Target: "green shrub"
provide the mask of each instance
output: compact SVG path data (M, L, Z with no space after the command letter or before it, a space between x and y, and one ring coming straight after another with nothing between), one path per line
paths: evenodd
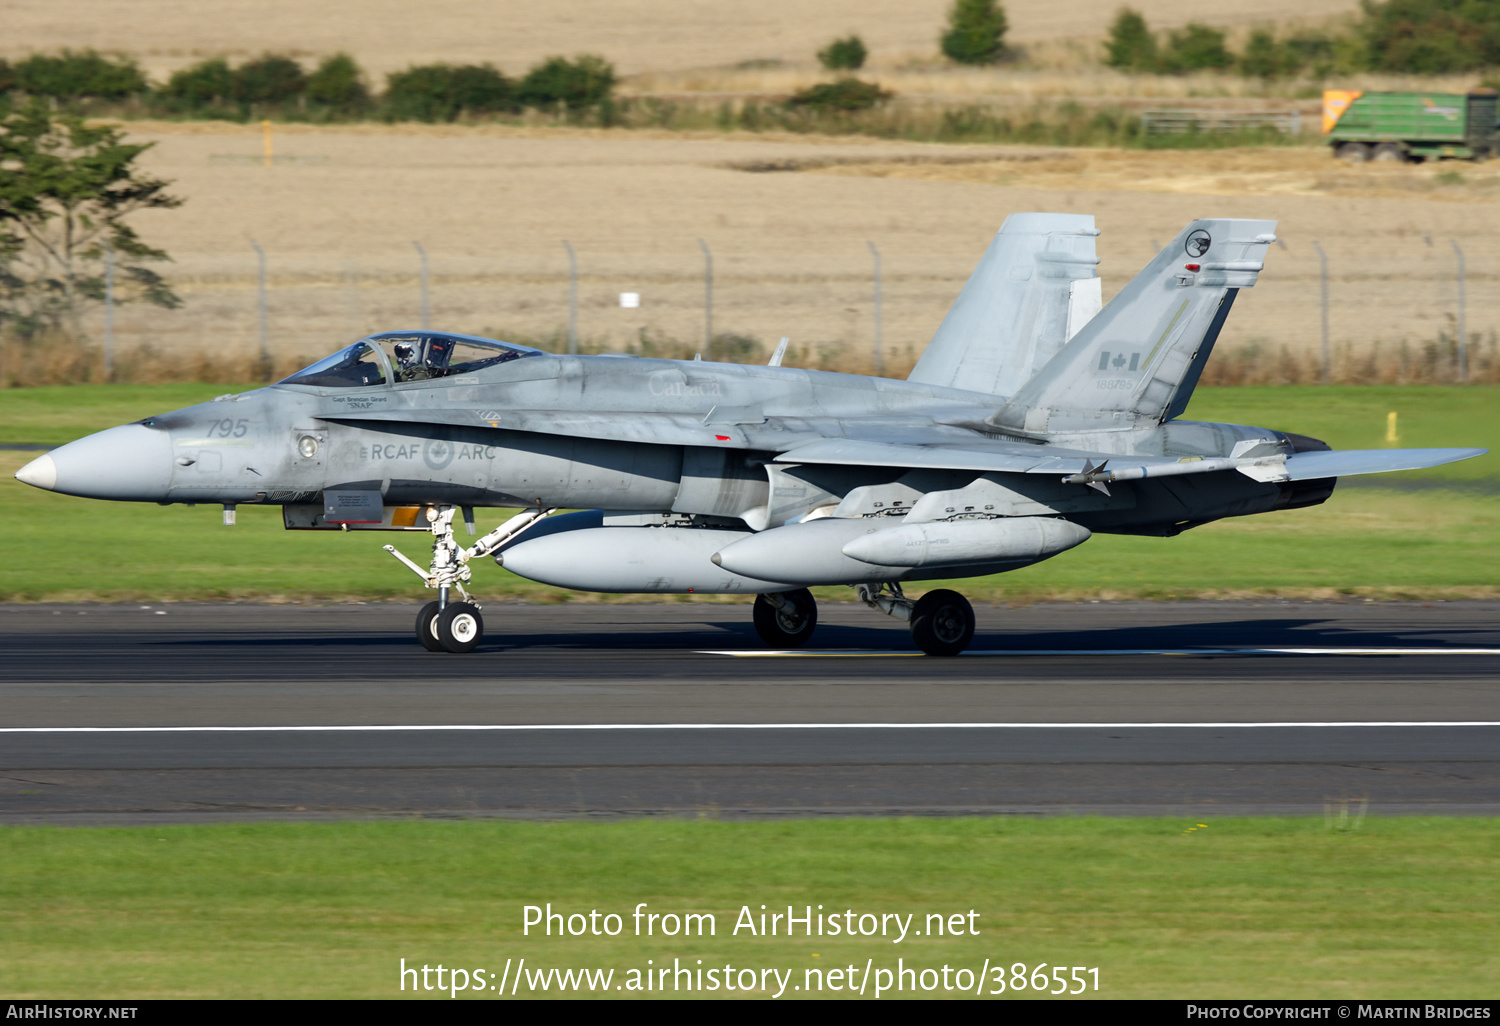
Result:
M891 98L895 94L882 89L877 85L850 76L833 83L822 83L797 92L788 101L789 106L831 111L856 111L869 109Z
M34 55L14 65L15 87L29 94L65 100L88 98L119 100L147 91L148 86L146 78L134 61L127 58L111 60L91 50L78 54L65 49L58 56Z
M7 60L0 59L0 96L8 93L15 88L16 82L14 70Z
M340 53L325 59L307 80L305 95L309 104L341 116L354 116L367 112L373 105L360 68L350 56Z
M156 105L171 113L202 113L212 111L229 112L232 104L234 88L234 76L225 59L216 58L203 61L173 73L166 84L156 95Z
M1366 1L1361 31L1368 48L1370 63L1374 70L1434 74L1462 72L1500 63L1500 4L1492 0L1387 0L1380 4Z
M232 98L243 104L285 106L294 103L302 97L307 85L307 77L297 62L285 56L268 55L242 65L233 72Z
M540 108L555 107L560 104L574 110L598 104L610 96L615 83L614 67L601 57L594 55L581 55L571 61L559 56L550 57L529 71L519 85L517 97L521 104Z
M451 122L463 114L494 113L516 109L514 89L510 80L489 64L457 66L437 64L410 68L387 75L387 88L384 99L387 120L414 120L430 122Z
M1128 8L1121 8L1111 26L1106 44L1105 62L1108 66L1129 71L1148 71L1157 69L1159 61L1155 37L1149 30L1144 18L1140 13Z
M1342 64L1347 71L1359 70L1360 61L1340 60L1339 40L1321 33L1305 32L1288 37L1279 44L1283 69L1288 74L1309 70L1314 76L1322 77L1333 71Z
M826 70L857 70L863 66L868 55L865 45L858 35L852 34L846 38L835 40L817 54L817 58Z
M497 113L517 109L514 84L490 64L479 65L461 65L454 68L451 81L452 95L460 110L467 113Z
M1285 71L1282 53L1271 31L1263 29L1253 30L1238 62L1239 72L1247 77L1257 77L1267 80L1279 77Z
M1004 11L995 0L955 0L948 17L948 30L940 39L941 51L952 61L967 64L989 64L999 59L1004 51L1003 38L1008 26Z
M1190 23L1185 28L1169 33L1168 44L1162 56L1163 69L1175 73L1185 73L1206 70L1223 70L1233 65L1234 60L1226 48L1224 32L1198 23Z

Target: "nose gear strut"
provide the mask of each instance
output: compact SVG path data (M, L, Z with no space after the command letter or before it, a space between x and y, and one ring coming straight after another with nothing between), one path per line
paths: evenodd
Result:
M429 506L426 512L433 537L431 564L426 570L387 543L383 548L420 577L426 587L438 590L438 599L425 605L417 617L416 633L419 640L429 651L468 652L478 645L483 633L481 606L473 601L464 584L472 579L470 561L489 555L552 513L556 508L524 510L466 548L460 547L455 540L453 522L457 507L450 505ZM450 602L450 590L456 588L462 598L461 602Z

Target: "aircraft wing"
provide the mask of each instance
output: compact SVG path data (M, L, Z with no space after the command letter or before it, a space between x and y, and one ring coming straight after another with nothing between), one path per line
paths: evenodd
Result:
M1398 449L1299 452L1286 460L1287 480L1298 481L1430 468L1482 455L1489 450L1478 448L1444 448L1440 449Z
M848 439L825 439L797 447L778 456L775 462L970 470L1007 473L1061 474L1078 484L1115 482L1235 470L1257 480L1270 482L1310 480L1429 468L1485 454L1489 450L1468 448L1434 449L1318 451L1285 456L1215 457L1124 456L1002 441L984 441L963 446L950 443L915 445Z

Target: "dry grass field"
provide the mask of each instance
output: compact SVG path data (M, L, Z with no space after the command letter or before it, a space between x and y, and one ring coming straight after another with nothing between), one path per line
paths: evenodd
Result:
M886 369L900 374L921 349L1006 213L1027 209L1096 213L1107 296L1190 217L1210 215L1277 217L1285 243L1228 324L1225 349L1305 357L1319 346L1318 240L1329 255L1333 338L1343 374L1366 377L1372 352L1391 378L1455 328L1455 238L1468 254L1468 329L1491 341L1500 322L1499 177L1484 165L1341 168L1321 148L1172 152L960 147L740 133L677 134L504 126L278 126L276 165L261 167L259 129L226 124L129 122L130 138L156 143L144 162L188 200L184 208L139 217L139 230L176 259L167 270L188 304L178 313L125 308L116 320L119 345L133 376L153 377L140 353L216 355L216 375L243 373L257 348L255 239L269 256L271 347L281 367L321 354L368 330L412 325L420 319L416 241L430 254L433 326L536 340L556 339L566 327L568 238L581 265L579 332L588 346L620 349L646 335L688 343L704 334L701 238L715 253L714 329L767 342L791 335L794 361L857 367L872 349L871 241L883 254ZM603 52L625 72L624 93L699 97L778 95L816 78L815 49L836 35L858 30L872 47L871 74L901 93L901 103L1050 104L1063 97L1136 106L1166 99L1264 105L1265 88L1233 76L1130 78L1090 64L1117 0L1009 0L1010 40L1027 50L1026 61L994 70L954 69L935 62L935 40L949 0L732 4L638 0L616 3L444 0L420 7L383 0L312 5L266 0L215 3L0 0L0 56L91 46L135 55L156 77L204 56L350 51L375 75L416 61L491 61L514 73L548 53ZM1210 14L1182 0L1136 2L1157 29L1200 18L1243 33L1251 23L1333 20L1354 9L1349 0L1279 0ZM1274 87L1280 102L1310 108L1295 84ZM620 292L641 292L639 309L621 309ZM800 169L756 174L766 164Z
M791 335L796 359L811 365L842 347L867 354L873 338L871 259L866 243L874 242L883 256L885 344L895 371L919 352L1006 214L1029 209L1097 214L1107 297L1188 220L1198 216L1276 217L1285 246L1273 248L1259 286L1240 299L1221 346L1311 353L1319 344L1319 241L1330 260L1333 341L1342 358L1353 362L1378 344L1385 364L1405 345L1410 358L1452 326L1456 296L1454 239L1468 254L1468 328L1490 340L1500 323L1500 240L1495 236L1500 180L1490 164L1342 167L1321 148L1194 152L942 147L854 139L481 127L278 128L277 153L294 161L261 167L259 130L239 125L132 123L130 137L156 143L143 160L188 200L182 208L139 216L141 234L176 258L166 269L188 302L180 312L125 308L116 319L120 347L251 356L257 344L255 239L269 256L271 345L283 364L319 354L369 330L414 325L420 317L416 239L430 255L434 327L543 339L567 324L567 238L577 251L581 275L579 329L583 339L620 349L645 333L690 341L703 335L702 238L715 257L714 329L769 340ZM618 306L625 290L643 294L638 310ZM770 173L745 170L770 164L807 169Z
M769 60L815 66L814 53L834 37L858 31L872 50L872 64L881 68L934 59L949 0L765 0L752 4L707 0L481 0L329 0L316 4L287 0L133 0L0 0L0 57L18 57L33 51L90 47L133 54L157 77L209 55L248 56L271 50L311 56L346 50L378 76L414 63L491 61L510 74L554 53L596 52L607 56L623 73L668 72ZM1099 39L1119 4L1116 0L1005 0L1012 44L1029 47L1062 39ZM1226 25L1322 18L1355 10L1353 0L1265 0L1253 6L1207 9L1188 0L1132 0L1156 28L1171 28L1193 20Z

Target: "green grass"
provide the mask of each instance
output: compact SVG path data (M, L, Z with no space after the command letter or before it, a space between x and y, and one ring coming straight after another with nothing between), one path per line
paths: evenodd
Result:
M1344 485L1321 507L1222 521L1170 539L1101 536L1048 562L1009 574L953 584L972 597L990 601L1030 601L1049 598L1160 598L1262 594L1431 598L1500 595L1500 455L1493 454L1447 467L1389 478L1428 486L1427 490L1408 491ZM15 482L11 475L30 454L0 452L0 600L296 598L417 599L421 590L411 574L380 550L389 540L420 560L428 547L422 534L285 532L275 508L242 507L236 528L221 528L217 508L105 503L40 492ZM1500 387L1382 386L1200 388L1188 417L1263 425L1320 437L1339 448L1384 447L1388 412L1396 412L1401 446L1482 446L1500 449ZM64 386L0 392L0 444L65 442L84 433L220 395L223 385ZM475 570L479 596L563 600L583 597L525 581L486 562ZM849 589L831 588L820 591L825 598L848 598Z
M257 386L192 383L173 384L65 385L0 390L0 445L29 444L60 445L88 433L203 402L226 393L244 391Z
M981 967L983 962L1099 967L1100 997L1475 998L1494 995L1500 979L1493 910L1500 899L1500 824L1494 819L1368 818L1359 830L1336 832L1317 819L863 819L761 823L668 820L609 823L376 822L99 829L7 828L0 835L0 991L11 997L398 997L398 962L502 970L507 958L526 957L531 967L645 968L647 959L796 971L852 964ZM731 935L739 909L760 906L908 913L978 913L978 936L889 939ZM624 934L614 939L521 936L522 905L548 903L565 912L696 911L717 914L717 935L685 940Z

